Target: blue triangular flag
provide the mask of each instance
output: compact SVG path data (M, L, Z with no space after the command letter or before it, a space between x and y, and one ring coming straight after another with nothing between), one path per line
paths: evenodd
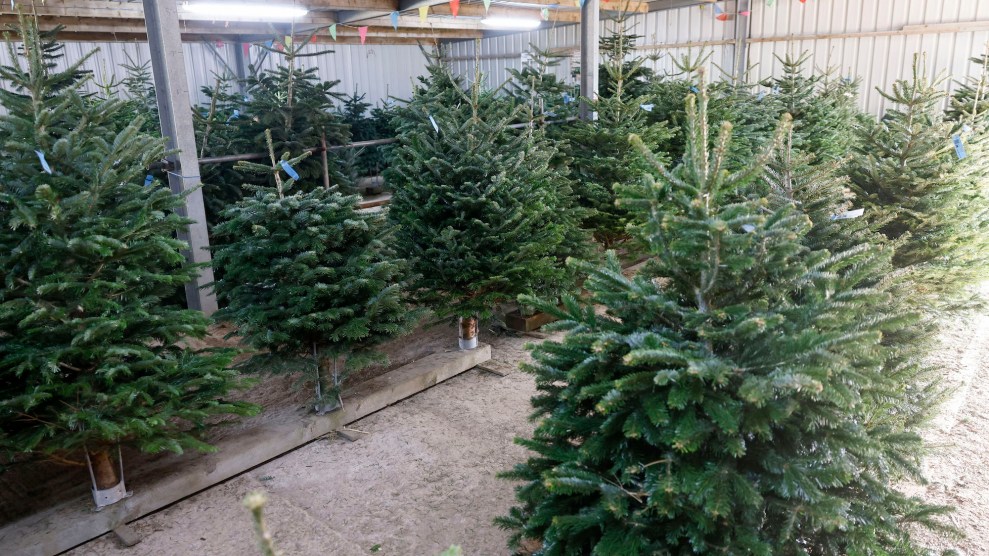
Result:
M293 167L286 161L281 161L280 164L283 169L292 179L297 180L300 178L299 174L295 171Z
M46 173L50 175L53 173L47 161L43 152L39 150L34 150L39 159L43 169Z
M398 26L399 17L399 13L398 11L394 11L392 12L391 13L391 22L393 27L397 32Z

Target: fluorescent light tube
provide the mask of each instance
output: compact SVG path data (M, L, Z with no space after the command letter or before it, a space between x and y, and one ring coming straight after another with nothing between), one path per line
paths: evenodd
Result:
M210 17L214 17L219 20L245 20L262 22L267 21L290 20L305 16L308 12L306 8L290 5L276 5L251 3L192 2L182 4L183 10L189 13Z
M537 29L541 24L540 20L536 19L508 17L490 17L482 19L481 23L489 27L498 29L521 30Z

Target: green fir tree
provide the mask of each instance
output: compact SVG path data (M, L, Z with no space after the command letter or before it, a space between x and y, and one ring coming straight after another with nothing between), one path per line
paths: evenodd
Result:
M242 171L272 176L275 186L245 186L255 194L229 207L224 213L224 221L214 231L223 243L215 254L215 263L223 276L214 284L219 300L227 304L216 316L233 322L247 343L262 352L251 359L249 367L274 372L303 372L305 380L315 385L317 411L334 410L343 382L350 373L387 359L374 348L383 342L408 332L423 314L408 307L404 301L403 262L393 256L386 246L382 215L357 212L358 197L320 186L299 188L294 177L284 178L280 174L294 172L306 155L292 157L286 152L277 160L271 134L267 134L271 165L241 162Z
M790 204L773 208L766 199L744 197L773 154L768 148L738 171L726 171L732 125L724 122L711 150L704 89L696 107L693 94L687 101L687 147L683 163L670 171L634 137L653 169L640 185L622 189L622 201L646 219L641 232L653 259L636 277L626 278L613 254L604 268L588 268L587 304L568 297L562 310L547 302L539 306L563 319L555 327L569 332L561 342L547 341L534 348L534 363L525 367L536 378L535 434L518 442L535 453L503 477L522 482L516 491L520 504L499 522L515 533L512 541L541 540L540 555L735 554L786 555L925 554L910 537L910 524L937 526L936 516L944 510L903 495L892 485L915 470L921 443L915 432L890 438L865 393L884 389L895 399L899 388L883 375L882 336L912 319L889 309L889 292L865 285L889 271L889 251L866 245L834 255L803 246L810 219Z
M853 189L865 205L866 214L875 229L897 245L893 264L913 276L918 303L929 305L932 309L949 307L965 295L965 287L982 280L989 262L989 238L984 230L989 205L982 178L985 174L984 141L974 127L965 132L963 123L946 120L943 110L945 95L943 80L929 78L923 57L917 55L911 78L895 81L890 92L881 92L892 105L881 120L866 128L849 170Z
M0 447L5 461L30 456L80 460L79 452L89 451L100 489L116 485L119 478L109 455L122 443L147 451L211 450L199 434L216 415L257 413L258 407L230 400L231 391L245 383L229 366L234 354L229 350L196 351L182 345L185 339L205 336L208 322L203 314L165 302L175 291L194 278L199 269L187 263L181 251L189 246L175 237L191 223L179 215L183 202L159 182L145 183L146 167L164 157L164 140L141 133L142 119L120 128L120 113L128 108L119 100L94 101L85 97L79 71L87 56L59 71L45 54L51 37L39 32L33 19L21 17L18 36L6 38L11 64L0 68L3 142L0 153L0 353ZM14 40L24 44L23 55L15 53Z
M295 158L310 149L326 146L342 145L350 142L350 132L336 114L336 103L342 101L342 96L333 89L340 81L319 81L317 67L300 68L300 59L324 54L332 51L306 49L316 30L304 36L293 39L290 35L279 37L259 46L271 55L283 58L285 63L272 70L261 70L251 67L251 74L246 80L248 100L244 104L245 132L258 153L267 150L265 135L270 129L276 152L288 152ZM354 185L350 179L351 175L334 152L327 152L329 184L324 182L324 171L321 155L304 159L297 169L300 176L299 186L314 187L329 185L348 192Z
M397 109L399 141L386 177L394 192L388 214L396 229L395 247L410 263L416 276L413 292L420 303L433 309L439 317L488 318L497 304L516 299L519 294L538 291L550 296L573 288L573 275L561 264L566 255L584 248L572 211L572 199L549 164L555 153L538 126L511 129L510 122L519 120L519 108L496 97L492 91L481 91L478 78L467 93L445 67L434 62L409 103Z
M656 148L670 137L671 133L664 123L650 123L648 117L651 104L649 96L631 93L626 87L631 86L633 91L640 91L639 78L646 60L632 55L632 42L621 25L617 36L608 39L607 48L602 48L604 74L610 77L602 82L600 95L594 100L584 99L598 117L593 121L579 121L567 128L566 138L571 146L572 166L572 177L575 183L574 190L584 214L583 226L593 233L595 239L609 249L628 239L627 227L632 222L627 210L616 205L615 185L627 184L638 179L645 168L641 158L627 142L629 134L637 134L652 148Z

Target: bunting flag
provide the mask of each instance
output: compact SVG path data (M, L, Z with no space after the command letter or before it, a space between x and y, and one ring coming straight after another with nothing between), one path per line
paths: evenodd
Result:
M719 7L715 2L713 5L715 14L715 19L722 21L726 21L729 19L728 14L724 12L724 10Z
M455 19L458 15L460 3L460 0L450 0L450 9L453 16Z
M365 44L366 38L367 38L368 28L367 26L361 26L358 28L361 44Z
M543 20L545 21L549 20L549 9L547 8L542 8L541 11L541 15Z
M582 8L585 2L585 0L575 0L576 6Z
M273 40L269 40L265 42L265 46L268 48L273 48L274 44L274 42Z
M331 24L329 28L329 33L332 39L335 41L337 40L337 24Z
M485 9L486 14L489 9L491 4L491 0L483 0L483 4Z
M399 13L398 11L394 11L390 14L391 21L393 28L397 31L398 29Z
M775 0L766 0L766 6L769 7L773 7L775 3Z
M251 44L249 43L241 43L242 52L245 57L249 56Z
M751 12L747 10L739 12L740 15L745 16L750 16Z
M293 37L290 35L286 35L284 39L284 43L286 47L291 48L293 43Z
M223 48L224 46L224 42L220 40L217 40L215 44L217 48Z
M428 6L422 6L418 8L419 12L419 21L425 23L427 19L429 8Z

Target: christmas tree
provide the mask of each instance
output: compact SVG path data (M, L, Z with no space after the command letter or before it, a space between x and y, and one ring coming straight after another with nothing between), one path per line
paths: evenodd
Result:
M215 157L259 151L248 130L250 123L244 103L244 97L234 90L235 84L232 78L226 74L215 75L214 85L201 87L202 92L209 100L208 105L193 108L193 119L200 158ZM235 163L201 164L200 169L207 220L212 229L220 220L220 215L227 206L240 200L244 194L242 186L248 177L236 167Z
M594 238L609 249L628 238L626 229L630 222L628 211L616 205L615 185L635 181L644 169L641 159L626 140L629 134L638 134L651 149L667 141L671 134L664 123L650 123L647 118L651 97L642 95L633 96L626 87L631 87L633 91L641 91L640 77L646 59L639 57L630 57L632 42L621 25L618 34L603 41L604 72L609 78L602 81L601 94L594 100L585 99L597 115L597 121L580 121L568 127L566 137L572 148L572 175L578 200L585 213L583 226L593 232Z
M943 80L929 78L922 57L916 56L912 78L895 82L891 91L882 93L893 105L881 120L863 129L862 145L857 149L849 171L853 188L865 205L866 214L875 229L897 245L893 264L913 276L918 302L936 307L948 307L963 293L966 286L982 279L989 260L989 239L984 232L987 202L981 176L985 176L981 151L983 144L972 125L971 134L960 128L964 125L946 119L942 108L945 96Z
M396 250L409 261L417 277L413 290L420 303L433 309L439 317L463 317L466 346L471 344L476 317L490 317L496 304L515 299L521 293L540 291L550 295L573 287L572 275L563 267L561 260L569 248L568 239L577 235L568 191L560 189L558 177L549 164L554 152L535 125L512 130L508 124L519 119L519 108L495 97L492 92L480 90L478 75L468 93L446 68L434 61L408 104L396 110L400 141L386 177L394 192L388 214L390 220L398 226L395 239Z
M884 419L861 393L885 387L894 399L900 391L880 373L885 353L879 340L909 317L889 311L889 293L866 285L889 270L889 253L867 245L838 254L809 250L802 244L811 222L791 204L773 209L766 199L740 195L757 178L773 153L766 149L739 171L725 171L732 127L726 122L709 148L706 93L701 87L698 105L690 94L687 105L687 146L683 164L669 171L635 138L653 168L641 185L621 189L623 203L644 216L643 239L653 258L635 278L626 278L613 254L605 268L587 267L587 305L568 297L562 310L547 302L540 307L562 318L556 328L569 331L563 342L546 341L533 349L534 363L525 368L535 376L538 391L533 400L538 425L532 437L518 441L536 453L504 477L522 482L516 491L521 504L499 523L515 532L513 540L538 539L543 555L596 554L923 554L910 538L908 523L935 526L939 509L903 495L891 485L915 468L920 439L901 430L893 439L874 422ZM776 138L787 131L786 117Z
M514 98L519 105L528 107L525 112L532 112L534 121L541 124L551 121L561 122L576 115L577 105L574 86L563 81L555 74L555 69L560 65L563 55L540 49L534 45L530 45L528 55L524 61L522 69L509 68L510 80L508 84L508 94Z
M184 202L158 182L145 183L146 167L164 157L164 141L141 133L140 118L121 130L119 113L127 108L120 100L87 100L78 71L87 56L59 72L45 55L46 36L39 32L33 19L21 17L18 37L6 39L11 64L0 68L0 103L7 113L0 118L4 139L0 152L0 273L0 431L0 447L6 459L35 456L80 461L79 452L88 451L100 490L117 485L120 478L110 459L117 445L128 444L145 451L209 449L198 434L215 415L255 413L259 408L226 398L243 382L228 366L234 354L228 351L196 351L182 346L183 339L205 335L208 320L200 313L164 302L198 272L181 254L188 246L174 237L190 223L178 214ZM24 44L21 56L15 50L14 39Z
M805 75L805 68L811 53L806 52L795 58L789 55L777 59L783 68L782 76L765 79L761 84L773 92L772 97L781 110L791 115L793 122L791 143L792 147L813 156L816 163L829 163L836 160L842 160L849 155L857 137L855 131L861 115L857 107L857 83L850 79L834 79L832 73Z
M267 137L272 165L240 162L242 170L272 176L275 186L246 186L255 193L224 211L224 221L214 230L222 242L214 261L223 276L214 284L219 300L227 304L216 317L231 320L249 345L265 352L253 358L250 366L276 372L302 372L315 386L317 411L333 410L338 403L341 385L348 374L385 358L374 350L380 343L408 332L422 316L403 302L402 261L394 258L386 247L381 215L357 212L358 197L320 186L305 188L297 187L295 170L306 155L292 157L286 152L277 160L270 132Z
M333 51L306 49L316 30L296 41L291 35L274 39L258 47L284 59L284 63L273 70L258 71L254 66L246 82L249 99L245 103L245 131L257 151L266 151L265 135L270 129L276 152L288 152L295 158L310 149L350 143L350 135L346 127L335 114L335 103L343 100L342 96L333 90L339 81L319 81L317 67L300 68L300 59ZM301 175L297 187L336 186L346 191L353 187L349 173L332 152L327 152L325 169L321 155L304 159L296 170Z
M349 125L352 142L359 142L390 138L395 137L395 131L390 123L392 115L387 106L378 106L372 108L371 104L364 101L366 95L355 92L344 100L340 112L342 123ZM380 175L387 165L387 154L390 150L389 145L364 147L358 150L347 149L355 154L356 159L353 164L346 164L357 177ZM338 156L346 157L345 152Z

